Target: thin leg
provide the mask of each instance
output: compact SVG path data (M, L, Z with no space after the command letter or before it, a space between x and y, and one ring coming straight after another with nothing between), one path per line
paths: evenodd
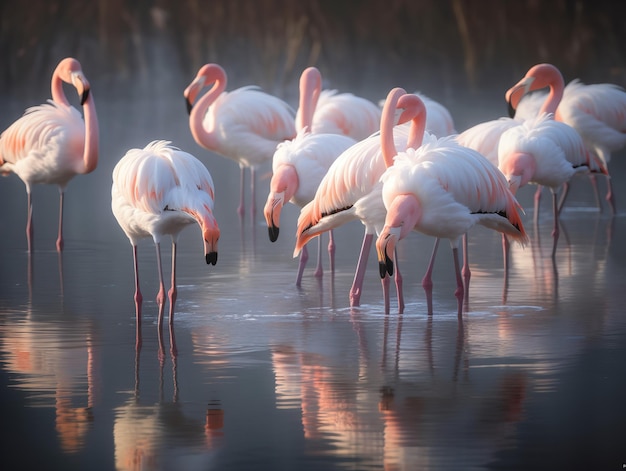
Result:
M168 295L170 303L169 319L170 329L173 323L175 302L177 298L176 270L177 243L172 242L172 249L171 272L171 284L169 292L168 290Z
M373 234L369 234L366 232L363 239L361 250L359 256L352 286L349 294L350 306L359 306L367 263L373 239Z
M63 233L63 219L64 197L64 191L60 189L59 210L58 231L58 235L56 243L57 251L60 252L62 251L64 246Z
M459 320L462 316L462 305L464 297L464 290L463 281L459 259L458 252L458 248L454 246L453 251L454 265L457 284L457 288L455 291L455 296L458 302L458 314Z
M596 175L592 174L589 174L589 180L592 186L593 191L596 205L600 212L602 212L602 205L600 200L598 187Z
M381 279L382 288L383 292L384 304L385 314L389 314L390 312L390 297L389 293L390 277L387 273L384 278Z
M422 285L426 293L428 313L429 315L433 315L432 302L432 290L433 286L432 279L432 273L440 239L436 238L430 261L426 272L422 280Z
M296 286L300 288L304 269L307 263L309 257L308 252L307 246L306 245L302 248L301 252L298 265L298 271L296 279Z
M143 297L140 289L139 276L138 263L137 250L137 246L133 244L133 257L135 280L135 292L134 296L136 311L136 344L137 354L141 347L142 341L141 333L142 315L142 305Z
M27 220L26 231L28 250L29 253L32 253L34 249L33 242L33 236L34 232L33 221L32 196L30 191L27 187Z
M329 233L329 240L328 247L329 259L330 269L331 273L334 273L335 267L335 257L336 245L334 239L334 235L332 230L330 230Z
M316 268L313 276L320 277L323 275L322 256L322 235L320 234L317 239L318 239L318 246L317 255Z
M560 234L559 223L559 216L557 199L557 195L554 191L552 192L553 198L553 204L554 224L552 233L553 239L552 258L554 259L555 257L558 239Z
M257 208L256 207L256 169L253 165L250 169L250 177L251 199L251 220L254 224L254 220Z
M466 232L463 236L463 264L462 273L465 284L465 302L468 302L469 294L469 284L471 276L471 272L469 264L468 238L468 234Z
M163 277L162 263L161 256L160 247L160 243L156 243L157 265L159 277L159 290L156 299L158 307L158 326L159 332L162 332L162 326L164 309L165 299L165 289Z
M565 182L563 185L560 199L558 205L558 211L559 215L564 205L570 189L570 186L568 182Z
M240 202L237 211L240 217L243 217L245 210L245 193L244 189L245 181L245 167L242 165L240 165Z
M537 184L537 188L534 197L534 224L537 225L538 221L539 213L539 209L542 191L542 186Z
M615 197L612 188L612 184L610 176L607 176L607 188L606 199L610 206L612 212L612 216L616 214L616 208Z
M398 310L399 314L403 314L405 306L403 295L403 278L400 272L398 260L397 250L395 250L395 266L394 279L396 287L398 302Z
M503 304L506 304L507 300L508 290L508 281L509 267L510 247L510 243L505 234L502 234L503 263L504 267L504 273L503 296Z

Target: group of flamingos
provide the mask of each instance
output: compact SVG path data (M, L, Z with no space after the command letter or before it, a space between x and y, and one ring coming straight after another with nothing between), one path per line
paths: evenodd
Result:
M402 282L395 255L396 244L413 230L435 237L434 249L422 283L427 295L428 311L432 313L432 272L439 239L449 239L453 251L457 286L458 313L461 317L464 291L470 275L467 259L467 233L476 223L502 233L505 258L510 239L524 245L528 239L519 213L522 209L514 193L528 183L539 185L535 197L535 218L542 186L549 187L553 196L554 227L552 257L556 250L559 231L558 217L571 179L578 174L588 174L595 186L595 174L607 176L607 198L614 213L615 207L608 169L611 153L626 146L626 91L613 84L585 85L575 80L566 86L559 70L551 64L537 64L505 94L513 115L485 122L457 134L448 109L422 95L395 88L390 91L382 107L355 95L323 89L319 70L311 66L301 73L298 109L256 87L244 87L226 93L227 73L217 64L205 64L184 92L188 107L191 134L201 147L239 163L241 174L240 216L244 214L244 170L251 169L251 212L255 212L254 170L261 163L272 161L272 178L264 212L271 242L278 239L282 206L288 201L301 207L297 227L294 257L300 255L296 285L300 285L308 254L306 243L328 231L331 267L335 256L332 229L357 218L366 228L349 299L351 306L359 306L368 255L375 236L386 313L390 308L389 292L390 276L395 276L399 313L404 309ZM176 250L178 235L184 227L195 222L201 227L206 263L216 265L220 231L214 215L214 185L208 169L200 160L165 141L153 141L143 148L130 149L113 168L112 212L129 239L133 250L137 315L140 320L142 299L138 274L137 245L141 238L152 237L156 247L160 287L157 297L160 328L167 295L170 303L169 320L171 325L176 297ZM78 60L66 57L56 67L51 81L52 101L29 109L0 135L0 174L15 173L26 185L28 213L26 230L29 254L33 249L32 184L56 184L61 189L57 251L63 251L63 199L66 186L75 175L90 173L97 167L99 131L93 95ZM171 286L166 295L159 243L166 234L172 238ZM79 94L84 116L69 103L63 91L63 82L73 85ZM458 252L461 240L465 240L464 266L461 270ZM320 241L315 275L322 274Z

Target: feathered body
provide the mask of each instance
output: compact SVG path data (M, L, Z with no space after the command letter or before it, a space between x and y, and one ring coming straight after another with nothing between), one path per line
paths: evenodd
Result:
M456 136L456 139L459 144L474 150L478 152L489 160L494 166L498 167L498 149L500 138L504 132L516 126L519 126L523 121L518 119L514 119L505 117L484 122L471 127Z
M607 165L610 161L612 152L622 149L626 146L626 90L614 84L585 84L576 79L568 83L564 90L563 96L556 112L556 120L570 125L580 134L587 149L595 153ZM545 100L546 92L534 92L525 96L520 102L515 112L516 117L528 118L536 116L543 100Z
M91 173L98 165L99 130L94 100L87 80L78 61L72 58L65 58L57 66L52 76L51 85L52 99L45 104L28 108L24 114L0 135L0 174L5 175L15 173L25 184L28 201L27 233L28 249L32 252L32 210L31 191L34 184L55 184L59 186L60 193L57 250L62 251L64 244L62 232L64 192L68 183L75 175ZM75 87L81 99L84 115L84 122L79 111L70 105L63 91L63 82L71 84Z
M206 232L218 228L212 213L214 205L214 185L209 171L197 158L170 145L169 141L153 141L142 149L130 149L113 169L112 200L113 214L134 247L141 238L151 237L155 243L159 243L164 235L170 235L175 241L180 233L188 224L199 223L203 230L203 238L206 238ZM206 254L216 251L213 246Z
M552 115L547 112L519 124L504 132L501 137L498 148L499 160L499 168L512 184L514 191L527 183L533 183L549 187L556 191L564 183L568 182L575 173L588 172L589 168L587 156L582 140L576 131L568 125L554 120ZM515 161L519 159L521 155L530 155L534 160L534 171L526 176L522 175L516 167Z
M504 177L490 162L477 152L460 145L453 138L444 138L423 144L419 149L409 149L397 155L393 166L389 167L381 177L383 202L388 210L396 196L412 193L420 203L422 215L419 221L412 229L434 237L450 239L455 245L462 235L478 224L506 233L522 243L526 243L526 236L518 212L521 208L510 190Z
M340 93L336 90L322 90L322 77L318 69L314 67L308 67L301 74L299 85L299 105L296 116L296 129L300 131L306 127L312 134L339 134L348 136L358 141L368 137L379 129L380 123L381 110L372 102L364 98L348 93Z

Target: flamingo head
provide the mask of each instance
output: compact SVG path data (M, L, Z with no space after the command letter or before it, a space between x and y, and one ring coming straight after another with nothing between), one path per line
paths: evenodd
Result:
M534 176L536 169L536 161L533 155L528 153L516 152L506 156L500 161L499 166L500 171L504 174L509 184L509 188L514 195L519 188L524 186L530 182Z
M204 87L213 83L218 82L222 91L226 85L226 74L223 68L217 64L210 63L201 67L193 80L184 91L184 95L188 113L191 113L191 110L198 96Z
M205 259L207 264L215 265L217 263L218 253L218 242L220 235L220 231L217 222L210 212L202 217L200 223L203 236Z
M264 208L264 213L268 229L270 241L274 242L278 239L279 231L280 217L282 208L286 202L291 200L297 190L299 183L297 172L294 166L289 164L281 164L275 170L270 183L270 192Z
M529 69L525 76L517 84L512 87L504 94L507 101L509 110L509 116L513 117L516 109L524 95L532 91L539 90L548 87L552 88L556 86L562 93L563 79L561 72L552 64L543 63L536 65Z
M414 194L407 193L395 196L387 207L387 214L385 224L376 242L376 247L379 264L379 269L381 278L385 278L386 274L393 275L394 268L393 264L395 249L397 242L405 237L418 223L421 218L422 210L418 200Z
M75 87L80 98L81 107L87 101L90 91L90 85L82 70L81 64L74 58L69 57L64 59L57 65L56 72L63 81Z

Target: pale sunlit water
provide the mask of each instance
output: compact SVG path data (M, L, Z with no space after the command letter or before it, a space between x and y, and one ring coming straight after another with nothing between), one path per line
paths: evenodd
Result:
M390 315L384 313L376 259L372 252L361 307L349 309L347 296L362 235L362 226L356 222L336 231L337 267L332 277L327 268L321 281L312 276L315 243L301 289L294 286L297 261L291 257L297 209L287 207L279 240L271 245L260 214L241 223L236 215L238 176L237 165L202 151L190 138L182 99L172 99L154 109L152 124L138 111L148 103L98 102L102 133L101 161L97 171L70 183L66 200L66 250L60 258L55 250L57 191L50 187L35 188L35 253L28 257L24 233L26 197L22 183L15 176L0 180L0 195L6 203L0 234L0 377L3 461L18 464L10 469L170 470L495 469L620 469L625 461L626 407L624 402L626 354L626 255L622 242L626 234L626 218L623 209L613 218L595 210L588 185L580 179L562 216L562 234L555 263L550 259L551 223L547 192L536 234L530 208L524 218L532 241L525 249L513 246L508 276L505 280L499 235L481 228L470 234L471 285L462 323L457 320L451 255L446 241L441 244L434 276L434 316L428 317L421 281L434 240L414 233L399 246L407 306L403 315L397 315L393 288ZM181 236L178 269L179 291L173 330L158 335L156 324L157 279L154 248L147 239L139 250L144 299L142 329L136 332L131 247L110 212L111 168L128 148L142 146L154 138L164 138L204 159L216 182L216 214L222 233L217 266L205 265L198 227L191 227ZM615 157L614 176L616 183L626 176L625 153ZM259 182L259 209L267 194L267 178ZM533 190L520 191L520 200L529 209ZM618 208L626 208L626 195L617 184ZM169 273L169 247L164 243L165 273Z

